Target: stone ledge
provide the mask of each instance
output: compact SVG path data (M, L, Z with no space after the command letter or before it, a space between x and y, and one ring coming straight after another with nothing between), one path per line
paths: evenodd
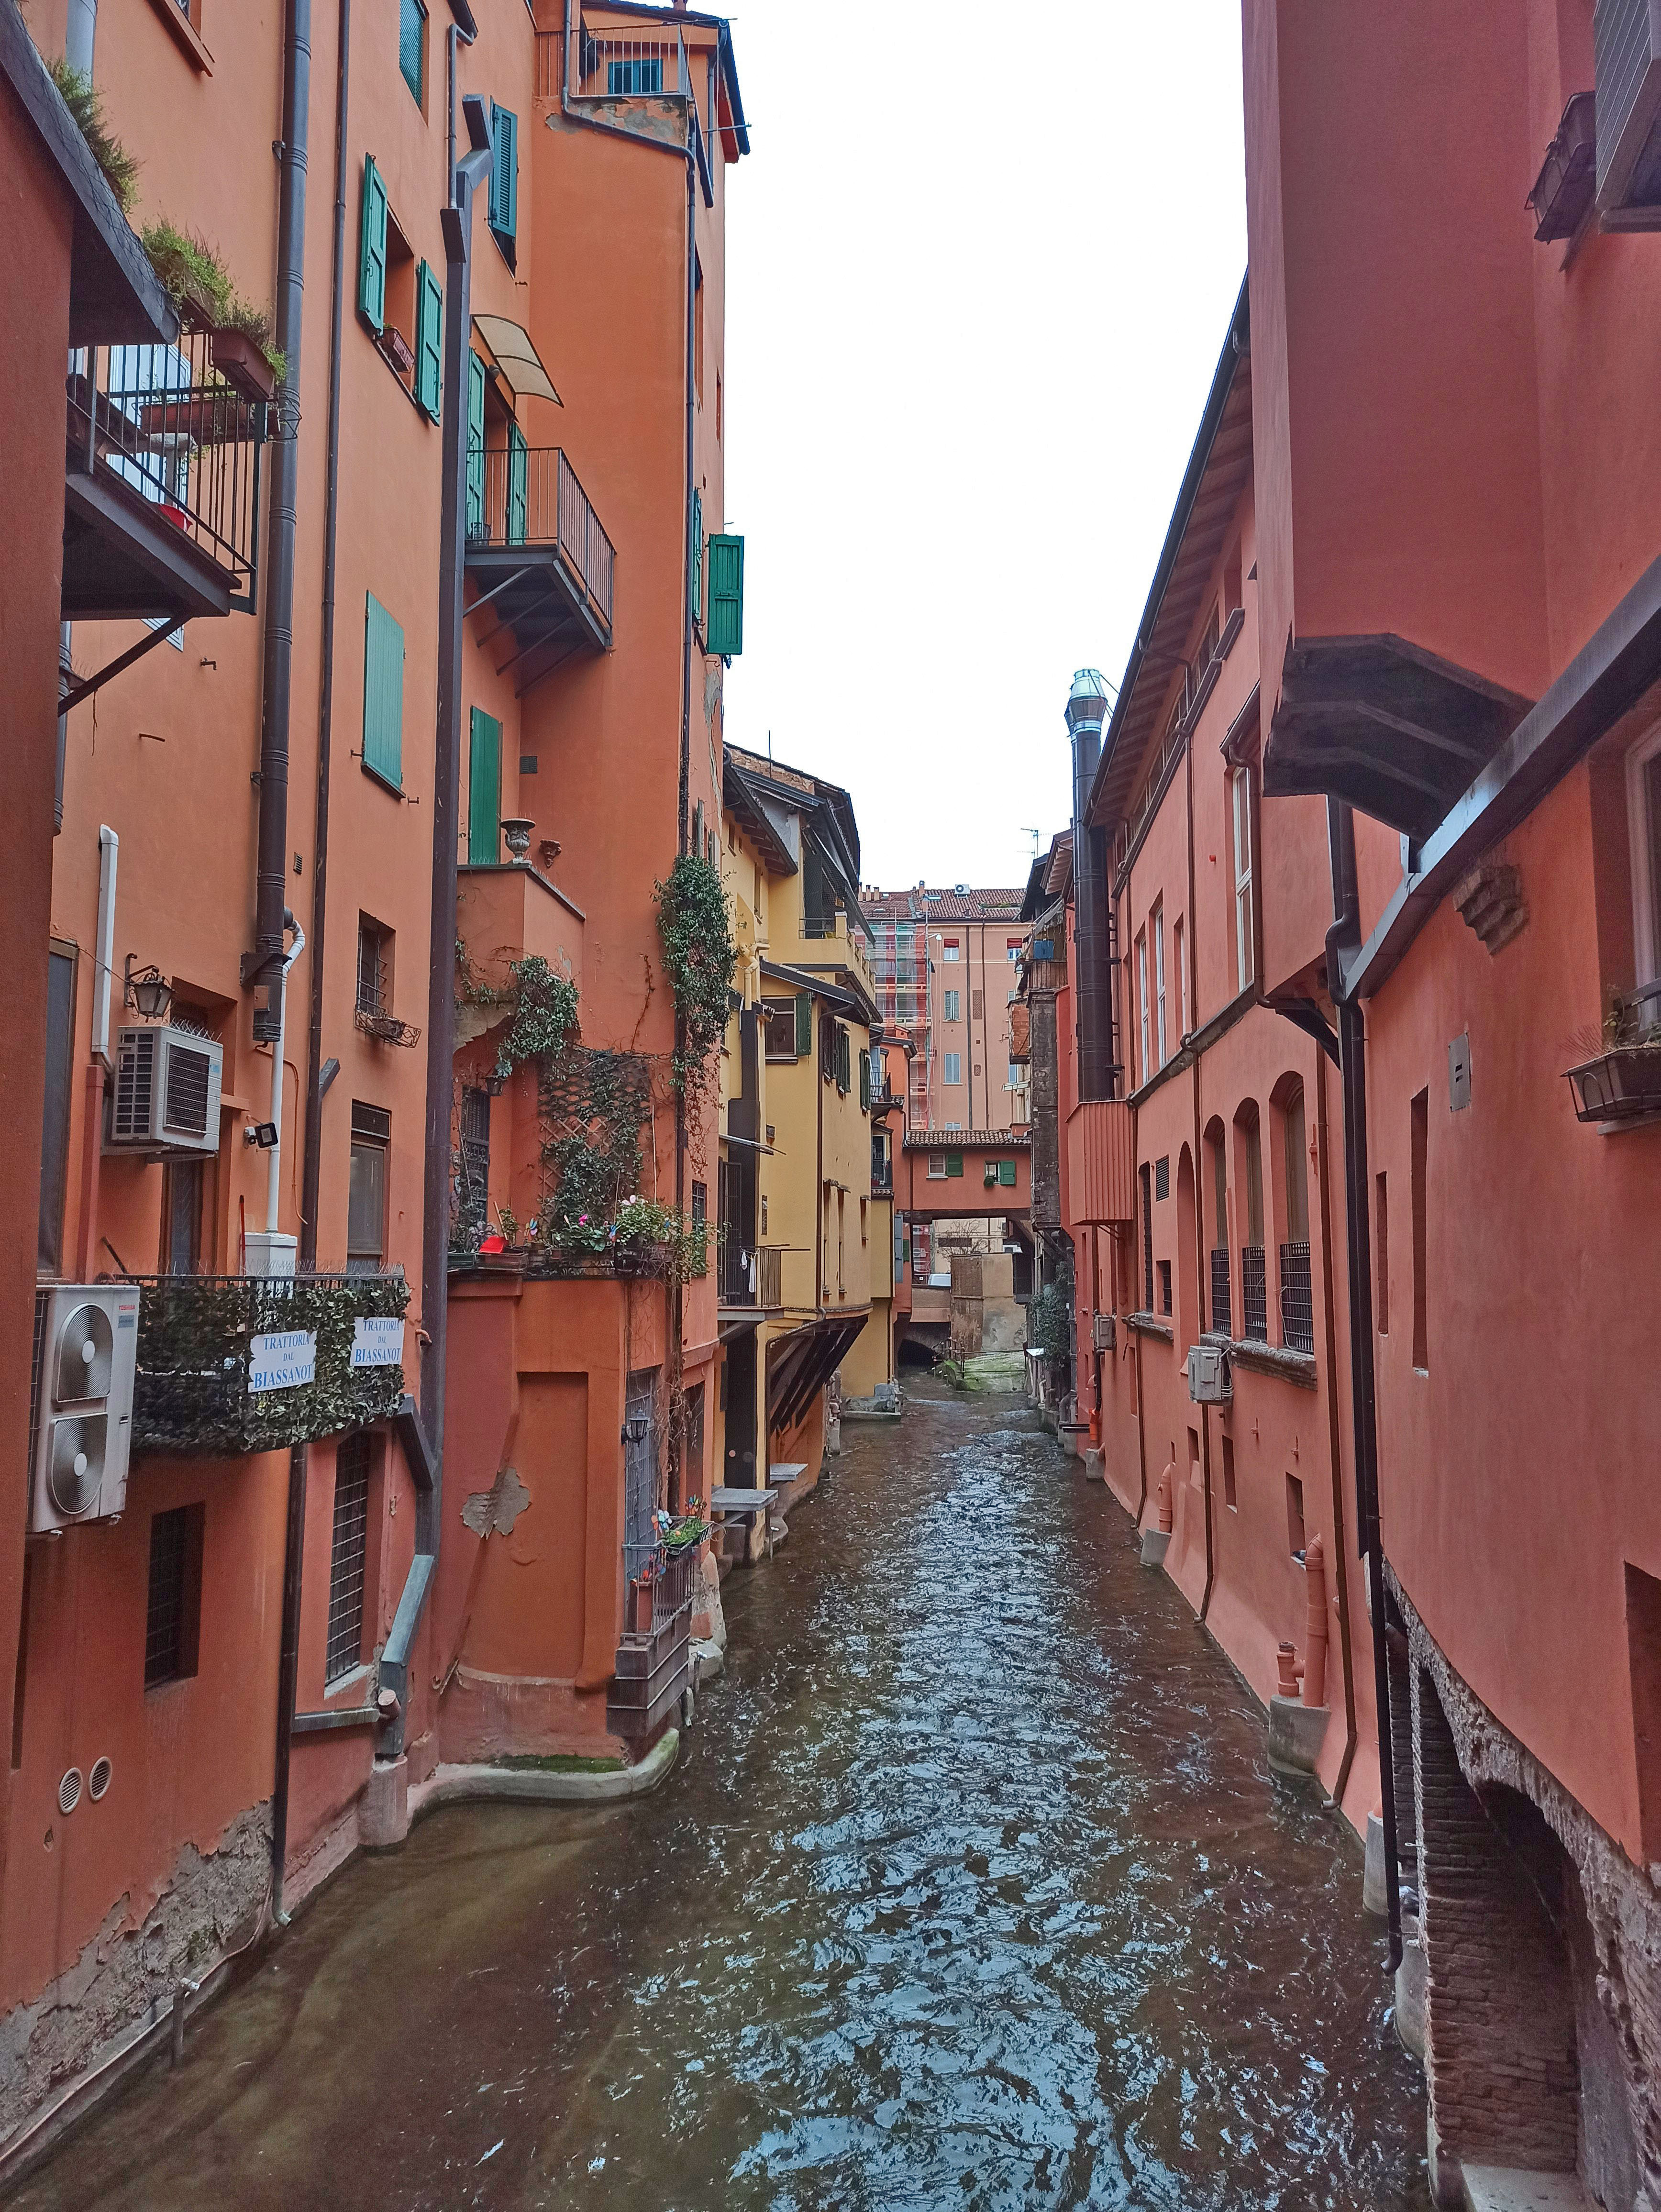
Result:
M1462 2168L1465 2204L1469 2212L1595 2212L1595 2208L1577 2175L1536 2172L1518 2169L1466 2165Z
M1162 1320L1150 1312L1136 1312L1125 1316L1127 1326L1141 1334L1152 1336L1167 1343L1174 1343L1174 1328L1171 1322Z
M476 1764L438 1765L429 1779L408 1790L410 1825L440 1806L468 1802L492 1801L538 1803L588 1804L615 1802L648 1794L665 1779L677 1760L679 1732L670 1728L650 1753L636 1765L603 1772L559 1771Z
M1275 1376L1306 1390L1313 1391L1317 1388L1318 1369L1315 1356L1255 1340L1229 1340L1228 1351L1232 1363L1250 1370Z

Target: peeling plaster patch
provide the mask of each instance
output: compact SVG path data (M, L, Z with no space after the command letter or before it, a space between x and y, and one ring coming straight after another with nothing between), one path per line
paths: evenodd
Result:
M505 1468L500 1471L490 1490L470 1494L461 1508L460 1517L466 1528L484 1539L493 1534L511 1534L515 1522L530 1504L530 1493L514 1468Z
M89 2070L133 2029L162 2016L181 1982L201 1980L225 1957L251 1940L259 1927L270 1886L270 1807L263 1803L242 1813L207 1854L186 1843L143 1923L131 1924L131 1895L119 1897L73 1964L29 2004L17 2006L0 2023L0 2148L47 2099Z
M1596 1955L1596 1991L1609 2025L1610 2047L1620 2053L1634 2143L1642 2172L1633 2212L1661 2212L1661 1894L1652 1875L1634 1867L1617 1844L1550 1772L1508 1732L1457 1674L1427 1631L1386 1561L1385 1573L1407 1626L1413 1662L1429 1675L1453 1738L1461 1769L1474 1789L1497 1784L1523 1795L1535 1805L1561 1842L1578 1874Z

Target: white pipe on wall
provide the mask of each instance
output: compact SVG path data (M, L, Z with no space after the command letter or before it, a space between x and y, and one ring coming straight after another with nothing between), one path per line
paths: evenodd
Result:
M284 923L294 930L293 942L284 957L276 988L278 1015L277 1031L274 1046L271 1093L270 1118L277 1132L277 1144L268 1152L267 1231L273 1234L278 1231L282 1154L282 1122L284 1071L287 981L290 970L305 945L304 933L290 911L285 909Z
M65 33L65 58L69 65L90 81L94 70L94 48L98 0L70 0Z
M110 1065L110 1026L113 979L114 915L119 854L119 836L106 824L100 829L100 884L94 969L92 1034L92 1054L107 1068Z

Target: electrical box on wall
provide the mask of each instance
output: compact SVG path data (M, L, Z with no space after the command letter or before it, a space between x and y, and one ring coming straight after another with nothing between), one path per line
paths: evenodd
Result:
M1116 1318L1114 1315L1098 1313L1092 1316L1092 1347L1098 1352L1112 1352L1116 1346Z
M1449 1048L1449 1079L1451 1111L1457 1112L1469 1107L1471 1101L1471 1060L1468 1031L1452 1041Z
M1232 1401L1232 1378L1227 1354L1220 1346L1196 1343L1188 1353L1188 1376L1190 1400L1200 1404L1226 1404Z

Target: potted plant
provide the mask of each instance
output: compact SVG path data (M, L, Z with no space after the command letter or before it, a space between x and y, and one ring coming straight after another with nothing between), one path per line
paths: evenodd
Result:
M654 1563L648 1563L630 1586L630 1626L637 1633L649 1633L653 1626L655 1596L655 1571Z
M619 1208L614 1224L613 1261L618 1273L660 1274L668 1273L679 1233L680 1222L672 1209L632 1194Z
M1661 1112L1661 988L1657 982L1626 998L1614 997L1602 1030L1579 1032L1574 1043L1589 1056L1564 1073L1572 1090L1578 1120L1596 1123L1628 1121Z

